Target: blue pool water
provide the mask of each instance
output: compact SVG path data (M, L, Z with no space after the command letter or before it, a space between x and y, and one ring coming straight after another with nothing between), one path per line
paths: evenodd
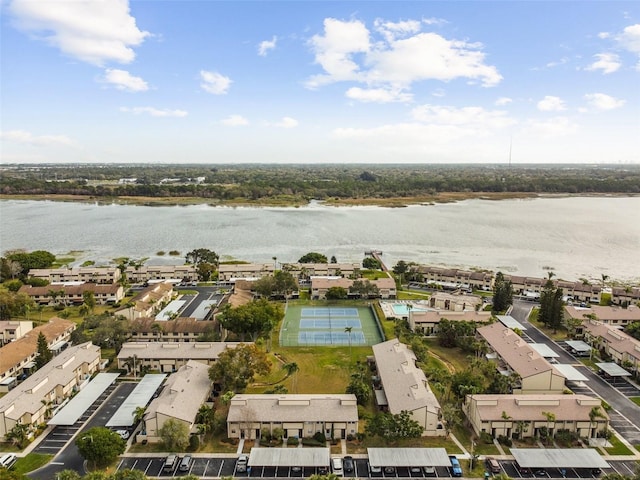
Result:
M409 309L408 309L406 304L392 304L393 313L399 316L408 316L409 314ZM428 311L428 309L419 307L413 306L412 310L413 312L420 311Z

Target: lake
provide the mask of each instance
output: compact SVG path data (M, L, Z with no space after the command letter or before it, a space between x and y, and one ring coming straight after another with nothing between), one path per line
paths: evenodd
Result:
M640 280L640 197L567 197L492 201L470 200L456 203L389 208L367 206L357 207L333 207L315 203L300 208L185 206L146 206L42 201L0 200L0 246L2 251L18 248L47 250L59 255L78 250L77 261L94 260L100 265L120 256L135 258L150 257L149 263L183 263L185 252L202 247L216 251L222 258L270 263L275 255L279 262L294 262L307 252L316 251L343 262L361 262L366 250L381 250L386 264L391 267L399 260L464 268L482 268L543 278L551 268L558 277L573 281L582 277L600 280L602 273L622 282ZM183 257L156 256L157 251L179 250Z

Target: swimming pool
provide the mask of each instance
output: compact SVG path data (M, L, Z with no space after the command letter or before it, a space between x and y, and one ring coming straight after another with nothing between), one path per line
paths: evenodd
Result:
M407 304L395 303L391 305L393 311L395 315L402 316L409 316L409 310ZM412 310L414 312L420 311L421 312L429 310L426 308L413 305Z

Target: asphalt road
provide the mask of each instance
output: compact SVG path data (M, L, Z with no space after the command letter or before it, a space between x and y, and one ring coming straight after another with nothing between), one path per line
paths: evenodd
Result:
M55 456L50 463L43 467L28 474L30 478L41 480L50 480L55 479L58 472L68 469L74 470L83 475L85 474L84 463L84 459L79 453L75 444L75 438L79 437L87 430L93 427L100 426L104 426L127 397L132 392L136 385L135 383L121 383L116 387L111 395L103 402L99 406L95 412L79 431L76 436L65 445Z
M628 441L634 444L640 443L640 408L629 400L630 399L590 369L585 367L574 357L533 325L526 320L530 311L536 304L524 301L514 301L513 308L510 315L527 328L524 333L535 343L545 343L555 352L559 354L558 363L565 364L579 365L579 371L589 379L586 383L590 389L607 402L614 409L616 413L629 421L635 428L616 429L618 433Z

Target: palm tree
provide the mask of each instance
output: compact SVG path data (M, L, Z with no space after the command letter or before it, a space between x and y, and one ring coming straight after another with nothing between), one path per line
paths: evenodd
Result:
M606 284L606 282L609 278L609 276L605 274L601 274L601 280L602 286L603 288Z
M277 257L275 256L273 256L272 259L274 262L274 273L277 268Z
M292 362L284 364L282 368L287 372L287 376L292 376L293 374L292 383L292 389L295 394L296 390L296 379L297 375L295 374L299 371L299 367L298 364L294 362Z
M592 424L596 423L596 419L599 418L606 418L604 414L600 411L600 406L596 406L591 409L589 413L590 423ZM594 435L596 429L594 427Z
M352 344L351 340L351 336L353 328L352 326L348 326L344 328L345 333L348 333L349 349L349 355L351 359L351 348Z
M139 406L137 407L136 407L133 414L134 418L134 424L138 424L139 422L143 420L146 411L145 407Z

